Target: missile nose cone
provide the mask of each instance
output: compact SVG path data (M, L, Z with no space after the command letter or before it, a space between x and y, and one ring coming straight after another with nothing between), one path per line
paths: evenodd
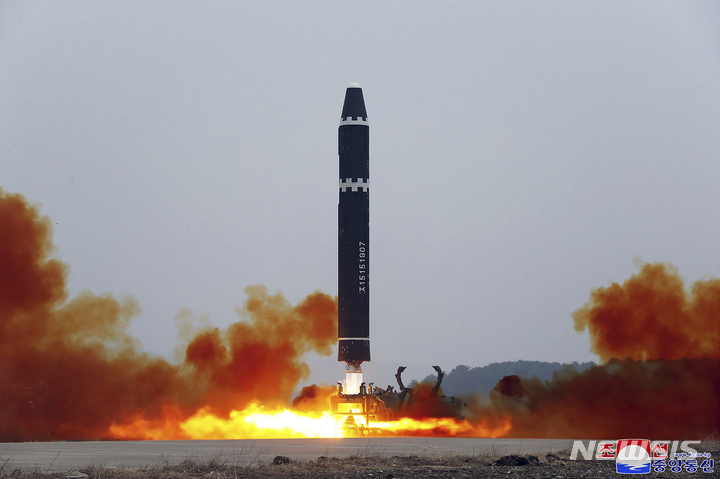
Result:
M347 87L350 88L361 88L361 87L358 83L354 82L353 82Z
M359 84L355 83L351 83L347 88L341 117L346 120L348 117L357 118L362 118L363 120L367 120L367 114L362 90Z

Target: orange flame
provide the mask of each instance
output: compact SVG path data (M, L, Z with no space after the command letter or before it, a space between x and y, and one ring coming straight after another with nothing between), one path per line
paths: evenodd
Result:
M270 409L258 403L252 403L243 409L231 411L226 419L213 415L206 407L185 421L175 422L171 410L166 420L153 422L138 418L125 425L113 424L110 428L111 434L117 439L232 439L339 438L357 435L343 428L345 416L335 417L329 412L302 412L285 409ZM368 429L368 434L377 436L398 435L406 436L431 435L473 437L501 437L508 433L512 426L509 416L504 417L494 425L490 425L484 420L475 424L465 419L445 418L429 418L421 419L403 418L393 421L373 422L368 426L363 415L356 415L355 419L358 425Z

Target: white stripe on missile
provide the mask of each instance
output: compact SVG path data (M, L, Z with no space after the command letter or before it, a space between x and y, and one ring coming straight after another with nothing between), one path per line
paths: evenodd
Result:
M351 192L357 192L359 187L361 191L369 192L369 181L358 177L357 181L352 181L351 177L344 180L339 180L339 187L341 192L345 192L349 187Z
M364 125L369 126L369 122L368 122L367 118L359 117L352 117L342 118L341 116L340 125L340 126L351 125Z

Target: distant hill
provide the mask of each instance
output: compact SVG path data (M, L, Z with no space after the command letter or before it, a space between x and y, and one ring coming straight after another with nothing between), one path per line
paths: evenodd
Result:
M522 361L492 363L486 366L471 368L465 365L459 365L450 372L445 374L442 384L443 393L448 396L462 396L474 393L488 394L492 390L499 380L508 375L515 375L528 378L533 376L545 381L552 379L553 373L566 369L570 369L579 372L583 371L596 364L592 362L580 363L576 362L563 364L557 362ZM437 375L429 375L423 381L434 384L437 379Z

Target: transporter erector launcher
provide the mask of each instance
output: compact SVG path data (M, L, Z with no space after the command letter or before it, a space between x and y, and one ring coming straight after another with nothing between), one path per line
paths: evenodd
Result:
M362 89L357 83L353 83L347 88L338 131L339 176L338 233L338 360L346 363L345 394L359 394L362 382L361 362L370 361L369 330L369 127Z

